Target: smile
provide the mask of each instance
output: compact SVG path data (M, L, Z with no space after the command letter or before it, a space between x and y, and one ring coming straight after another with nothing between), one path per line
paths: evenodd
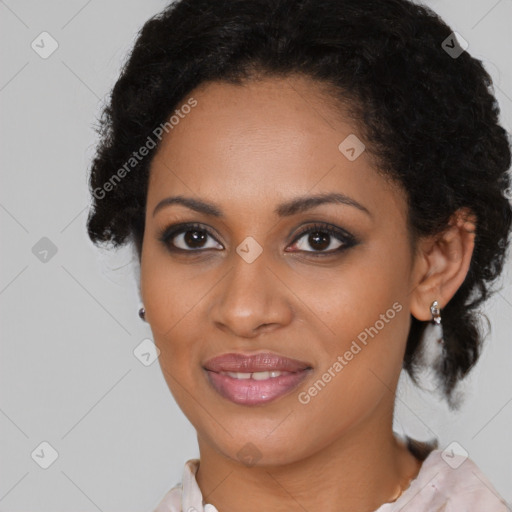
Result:
M246 405L258 405L270 402L289 393L299 385L307 376L311 369L305 369L296 372L266 371L249 373L229 372L215 372L207 370L208 380L215 391L225 398L237 404Z

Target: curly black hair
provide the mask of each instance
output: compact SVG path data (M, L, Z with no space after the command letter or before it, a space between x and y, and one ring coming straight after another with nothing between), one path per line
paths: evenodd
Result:
M494 290L490 287L502 271L507 252L512 215L509 199L511 151L507 133L499 124L499 108L492 90L492 81L481 62L465 52L451 30L430 8L402 0L177 0L144 24L99 121L100 141L91 168L89 184L93 199L87 222L89 238L96 244L107 243L115 247L132 240L140 257L142 244L149 168L159 143L147 143L192 90L208 80L239 84L261 75L287 77L299 73L331 88L334 99L352 106L352 113L364 135L367 151L377 160L379 171L398 183L408 195L408 224L413 239L443 231L455 210L468 207L477 217L475 246L468 274L455 295L443 309L444 357L437 370L444 396L450 401L455 384L467 374L480 356L482 336L477 308ZM427 324L412 317L403 366L416 383L422 335ZM125 165L144 146L148 155L138 160L130 172Z

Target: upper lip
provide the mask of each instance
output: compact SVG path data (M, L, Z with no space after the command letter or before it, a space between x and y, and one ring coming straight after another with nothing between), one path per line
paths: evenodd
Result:
M243 372L248 373L264 371L280 371L295 372L311 368L309 363L294 359L289 358L270 352L256 353L258 354L247 355L239 353L226 353L210 359L204 364L204 368L216 372Z

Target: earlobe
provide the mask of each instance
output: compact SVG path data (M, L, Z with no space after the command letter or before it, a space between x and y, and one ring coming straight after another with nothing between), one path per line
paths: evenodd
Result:
M452 216L448 228L441 233L418 241L419 245L414 266L410 307L411 313L417 320L426 321L431 319L430 307L433 301L437 300L441 309L450 301L464 281L469 269L474 248L474 242L476 230L476 217L466 207L456 211Z

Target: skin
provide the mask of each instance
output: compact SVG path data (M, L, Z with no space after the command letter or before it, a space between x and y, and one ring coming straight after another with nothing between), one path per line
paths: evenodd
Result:
M394 399L412 315L421 320L431 320L430 305L436 299L443 308L463 282L468 270L474 243L474 218L460 210L445 233L419 241L414 252L408 236L405 193L379 174L368 150L350 162L337 147L351 133L363 139L356 124L340 111L319 84L300 76L249 81L242 86L219 83L205 83L191 93L198 103L163 139L151 166L141 264L141 294L166 381L180 408L196 429L201 461L196 477L206 503L212 503L221 512L268 510L370 511L395 498L399 489L418 473L420 464L392 433ZM219 395L209 384L202 366L210 358L228 352L255 353L269 351L310 363L314 370L296 390L267 404L256 406L237 405ZM298 393L309 389L365 329L371 326L397 302L403 307L307 405L298 401ZM347 204L324 204L282 219L273 213L277 205L300 195L341 192L367 208L370 214ZM326 222L349 231L359 242L345 251L325 256L314 256L339 247L344 242L328 234L325 248L318 251L307 234L296 240L300 228ZM173 252L157 237L168 225L195 221L211 232L200 247L187 245L181 233L171 241L185 252ZM225 215L221 218L199 213L177 203L152 212L163 198L181 195L215 203ZM249 264L235 250L248 235L254 238L264 251ZM236 453L251 442L259 457L255 465L246 465Z

